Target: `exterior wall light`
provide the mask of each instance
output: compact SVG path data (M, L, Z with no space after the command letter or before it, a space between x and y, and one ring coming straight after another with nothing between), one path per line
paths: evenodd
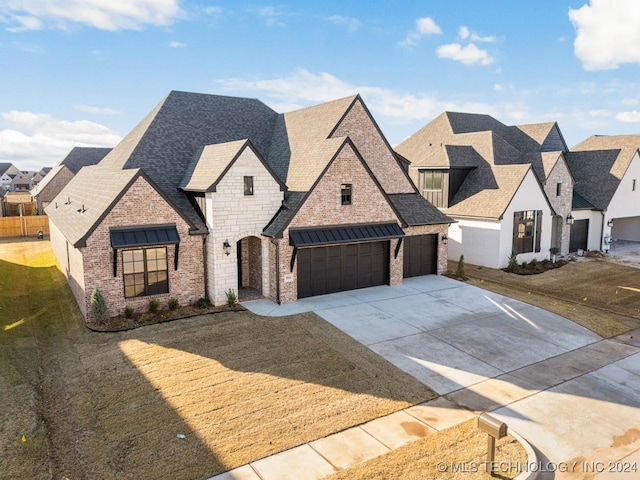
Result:
M229 256L231 252L231 246L228 241L228 239L226 239L223 244L223 249L226 256Z
M442 243L445 245L449 244L448 243L448 238L447 234L443 234L441 238Z
M566 224L569 225L573 225L575 222L575 220L571 214L570 212L569 214L566 218Z
M609 219L607 222L607 226L610 227L612 227L614 222L614 220L613 219Z

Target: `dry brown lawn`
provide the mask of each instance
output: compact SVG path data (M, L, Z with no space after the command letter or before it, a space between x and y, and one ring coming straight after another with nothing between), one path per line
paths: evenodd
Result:
M120 333L99 333L87 331L62 274L58 271L47 242L0 243L0 385L4 408L0 413L0 469L6 478L135 479L201 479L433 398L433 392L317 316L309 314L280 318L260 317L247 312L231 312L197 317Z
M476 420L470 420L464 423L430 435L352 468L344 470L327 478L327 480L368 480L373 479L396 480L422 480L427 479L450 480L467 480L512 479L525 469L527 460L526 453L520 444L512 437L508 436L496 442L495 469L494 478L484 471L487 448L487 436L476 427Z
M556 313L577 323L606 338L612 337L640 327L640 270L597 259L583 259L570 263L561 268L534 275L517 275L489 268L466 265L465 270L471 284L520 300ZM455 263L450 261L449 268L455 271Z

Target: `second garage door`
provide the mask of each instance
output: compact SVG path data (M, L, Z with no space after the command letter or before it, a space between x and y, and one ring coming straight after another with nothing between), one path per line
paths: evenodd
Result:
M389 242L385 241L307 248L300 249L297 254L297 276L298 298L302 298L336 292L379 285L388 284L389 274Z
M417 276L437 273L437 234L429 234L427 235L409 236L404 238L403 269L403 277L407 278Z

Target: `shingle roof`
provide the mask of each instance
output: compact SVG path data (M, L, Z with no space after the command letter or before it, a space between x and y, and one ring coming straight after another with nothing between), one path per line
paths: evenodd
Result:
M607 150L620 150L619 155L614 164L611 168L610 173L619 179L622 179L634 155L640 148L640 134L635 135L596 135L592 136L575 146L571 148L572 152L584 151Z
M596 210L596 207L588 201L583 197L574 189L573 191L572 204L572 210Z
M9 168L13 166L13 164L12 163L4 162L0 162L0 176L4 174Z
M398 146L396 150L412 162L411 167L450 168L475 168L467 177L445 212L451 215L462 215L495 218L499 218L517 190L530 166L540 182L544 182L551 171L562 156L564 142L556 123L508 126L488 115L448 112L444 112Z
M404 222L410 226L450 223L455 222L430 203L418 193L407 193L405 194L389 194L388 196L395 209L399 214Z
M620 182L620 178L611 173L620 155L621 150L595 150L593 151L571 151L566 154L566 159L570 170L576 181L574 188L576 192L599 210L606 210Z
M270 237L277 237L286 227L288 225L306 197L308 192L304 191L302 192L289 190L285 192L284 200L280 208L268 225L264 228L263 235Z
M74 147L65 158L56 164L38 184L31 192L36 197L45 189L47 185L55 179L59 172L65 168L69 169L75 176L83 166L90 166L98 164L111 150L111 148L81 147Z
M244 139L235 141L213 145L207 145L197 151L180 184L180 188L184 190L206 192L219 178L229 164L239 153L246 144L248 140Z

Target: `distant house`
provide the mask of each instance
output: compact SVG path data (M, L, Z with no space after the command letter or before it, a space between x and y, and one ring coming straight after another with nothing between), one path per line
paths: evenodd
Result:
M579 249L609 251L614 240L627 240L640 242L640 135L624 135L602 136L596 135L589 138L572 148L566 157L571 171L576 181L574 192L572 213L574 221L571 232L572 251Z
M574 182L565 159L566 146L557 123L508 126L488 115L445 112L396 147L396 151L409 162L409 175L425 198L457 221L449 227L449 259L458 259L461 254L470 263L497 268L505 267L512 252L517 254L519 262L548 258L551 250L564 254L569 253L570 219Z
M447 268L446 235L451 219L430 204L417 191L359 95L353 96L280 115L258 100L181 92L172 92L95 166L83 167L45 210L50 219L51 245L84 315L90 317L89 298L94 288L101 289L112 315L121 314L126 307L144 311L152 298L165 304L173 296L184 306L205 295L215 304L225 304L228 290L244 295L246 290L283 303L310 296L377 285L400 284L404 277L443 273Z
M44 168L38 173L42 176L43 172L47 175L35 186L31 192L37 204L37 209L39 214L44 213L44 210L80 170L82 167L94 165L104 158L112 149L108 148L74 147L68 155L52 168Z
M12 164L10 163L0 163L0 185L5 186L10 186L12 182L14 177L21 171Z
M11 184L11 190L24 192L25 191L29 191L34 187L33 179L38 173L34 171L21 171L13 177Z

